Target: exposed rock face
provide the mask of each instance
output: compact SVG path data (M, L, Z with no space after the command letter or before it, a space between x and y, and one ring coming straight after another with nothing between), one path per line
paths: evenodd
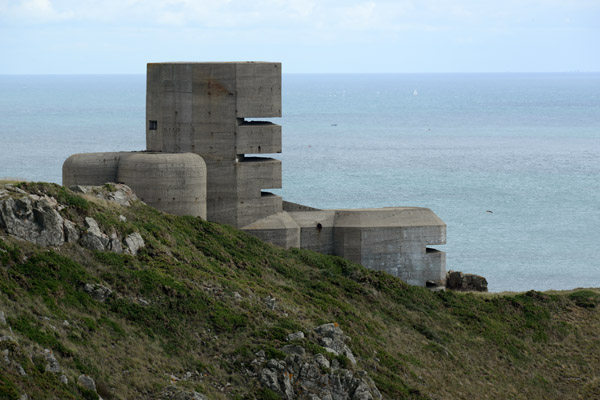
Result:
M88 390L90 390L96 392L96 385L94 379L87 375L83 374L78 377L78 384Z
M98 301L103 302L112 295L112 290L102 285L98 284L93 284L87 283L84 287L84 291L90 295L93 298Z
M125 253L135 256L141 248L145 247L145 243L141 235L137 232L128 235L125 239L125 243L127 246Z
M89 186L75 185L70 187L71 190L79 193L91 195L105 200L114 202L128 208L133 202L138 200L138 198L130 187L124 184L116 183L108 183L102 186Z
M52 351L48 349L45 349L44 351L47 364L46 363L45 370L48 372L54 373L58 373L62 371L59 364Z
M325 350L336 355L343 355L347 357L354 366L357 363L351 351L345 343L346 337L338 324L330 323L319 326L314 330L319 336L319 344L323 346Z
M31 196L27 196L16 198L10 197L0 200L0 226L10 234L30 242L45 246L60 246L65 242L64 227L64 220L48 199L48 198L36 196L37 200Z
M113 232L109 235L102 231L97 222L92 217L85 217L85 230L73 222L63 218L59 212L67 206L58 203L56 199L47 195L30 194L20 188L7 184L0 188L0 229L4 230L11 235L42 246L60 246L65 243L77 243L91 250L106 251L129 254L135 256L141 248L145 247L145 243L141 235L137 232L131 233L122 241L120 236ZM129 187L121 184L111 184L99 187L93 186L86 187L80 186L72 187L75 191L92 195L127 206L137 199ZM126 222L126 218L122 215L121 222Z
M304 347L297 345L286 345L281 350L288 355L284 360L264 360L264 353L258 354L261 358L254 361L253 365L258 366L257 375L262 385L278 394L284 399L306 399L315 400L319 399L338 400L346 399L359 400L367 400L382 399L381 395L374 383L364 371L355 371L345 368L354 366L356 361L351 351L345 344L347 338L337 324L330 323L316 328L314 338L319 343L323 343L329 345L325 349L333 355L344 355L351 361L351 365L342 366L337 359L330 360L323 354L309 354Z
M488 292L488 283L485 277L473 274L465 274L461 272L457 271L448 271L446 281L446 286L448 289L462 291L473 291Z
M82 236L80 242L81 245L91 250L105 251L109 245L110 241L109 237L100 230L99 226L95 220L90 217L85 217L85 223L88 229Z

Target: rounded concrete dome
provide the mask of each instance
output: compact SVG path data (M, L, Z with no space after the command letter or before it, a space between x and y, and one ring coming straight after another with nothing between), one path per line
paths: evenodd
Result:
M207 177L205 161L199 155L191 153L157 153L141 152L122 154L119 164L117 181L122 182L131 187L138 197L147 204L165 212L177 215L184 215L199 216L206 219L206 193Z
M106 152L104 153L88 153L74 154L67 158L63 164L62 173L62 185L68 187L74 185L102 185L108 182L116 182L120 155L125 153L115 152Z

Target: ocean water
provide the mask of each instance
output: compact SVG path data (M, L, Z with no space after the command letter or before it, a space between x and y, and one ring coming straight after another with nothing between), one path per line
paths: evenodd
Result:
M600 74L340 74L283 75L283 118L271 120L283 125L283 153L274 156L283 160L283 189L274 191L288 200L321 208L347 208L397 206L420 206L430 208L448 224L447 245L433 246L447 253L447 268L485 275L492 291L565 289L600 286ZM72 153L145 149L145 77L141 75L83 76L0 76L0 176L61 183L61 163Z

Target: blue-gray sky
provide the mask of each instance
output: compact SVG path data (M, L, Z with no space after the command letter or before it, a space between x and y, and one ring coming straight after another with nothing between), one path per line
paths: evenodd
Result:
M145 73L146 62L175 61L235 61L248 60L281 61L285 72L533 72L600 71L600 0L594 0L294 0L0 0L0 73Z

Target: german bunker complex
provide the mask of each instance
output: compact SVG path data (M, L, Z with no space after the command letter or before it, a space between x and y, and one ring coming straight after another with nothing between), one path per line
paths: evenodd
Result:
M266 190L282 187L282 161L266 156L282 152L282 127L265 119L281 117L281 64L269 62L183 63L150 63L147 67L146 115L146 151L74 154L63 164L63 185L100 185L110 182L119 182L129 185L144 202L167 213L198 216L213 222L232 225L268 242L287 248L295 247L343 257L372 269L385 271L398 277L410 284L424 286L428 280L443 285L445 278L445 253L427 246L446 244L446 224L428 208L411 207L323 210L285 201Z

